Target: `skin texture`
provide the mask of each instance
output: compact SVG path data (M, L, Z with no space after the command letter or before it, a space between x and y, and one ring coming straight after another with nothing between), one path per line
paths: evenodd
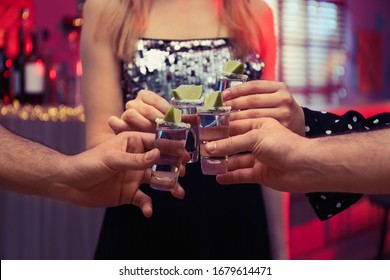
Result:
M0 148L1 152L0 163L0 178L9 191L52 198L70 202L77 205L89 207L107 207L133 203L138 206L146 217L150 217L153 211L151 198L138 189L140 184L150 182L150 167L159 160L160 152L154 146L154 134L135 132L124 132L97 146L82 153L72 156L65 155L42 145L18 136L0 126ZM172 191L172 195L178 198L183 198L184 194L181 188L177 188ZM188 161L188 154L184 160ZM185 174L183 168L181 175Z
M229 173L217 176L217 181L223 184L244 183L258 183L280 191L304 193L313 192L344 192L374 194L389 194L390 172L388 162L390 151L390 128L373 131L309 139L293 133L273 119L264 118L250 121L237 121L232 124L237 135L227 139L208 143L205 148L210 154L215 155L235 154L241 152L252 152L244 155L236 155L229 158Z

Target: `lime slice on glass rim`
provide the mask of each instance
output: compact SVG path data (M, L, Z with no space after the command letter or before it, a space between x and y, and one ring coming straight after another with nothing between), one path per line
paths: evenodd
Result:
M205 97L204 104L204 106L209 107L219 107L223 106L223 103L221 91L218 91L214 92Z
M235 60L229 59L224 66L223 71L225 73L239 74L243 74L244 69L244 65L241 61L237 60Z
M181 118L182 114L181 110L176 108L173 106L171 106L165 115L163 119L166 122L175 123L179 123L181 122Z
M175 99L180 100L196 100L201 98L202 94L202 85L181 85L175 89L172 90L172 94Z

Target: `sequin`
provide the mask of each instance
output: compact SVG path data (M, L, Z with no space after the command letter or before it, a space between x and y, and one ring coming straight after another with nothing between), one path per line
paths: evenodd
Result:
M171 40L139 39L137 46L137 50L133 62L122 62L122 84L124 95L124 100L127 101L135 98L138 92L143 89L154 91L166 99L170 101L171 94L171 90L182 84L199 84L203 85L204 93L206 94L214 90L216 82L215 77L217 72L222 70L227 60L232 58L231 49L232 47L230 39L219 38L215 39ZM259 54L248 55L244 60L245 64L244 73L249 76L249 80L260 79L262 71L265 65L261 60Z

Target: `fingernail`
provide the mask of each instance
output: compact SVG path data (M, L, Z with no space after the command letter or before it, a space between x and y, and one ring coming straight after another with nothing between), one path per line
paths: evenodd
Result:
M149 152L145 153L144 157L145 161L150 161L153 157L153 151L147 151Z
M230 96L231 93L229 89L225 89L222 93L222 98L224 101L229 100Z
M209 153L211 153L215 151L217 147L216 143L212 142L206 144L206 148Z

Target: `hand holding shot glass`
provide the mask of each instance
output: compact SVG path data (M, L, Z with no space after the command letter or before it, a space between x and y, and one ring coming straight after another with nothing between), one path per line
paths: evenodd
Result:
M228 60L224 66L223 71L217 74L216 85L216 92L212 93L205 97L204 106L197 107L197 113L199 121L199 129L200 151L202 173L206 175L214 175L226 173L228 170L228 156L218 157L212 157L205 152L204 145L210 141L223 139L229 137L230 113L231 107L223 105L221 93L225 89L235 85L241 84L247 81L248 77L243 74L244 68L244 64L238 60Z
M181 110L171 107L163 119L156 119L156 128L155 145L160 151L160 159L152 168L152 173L150 185L153 189L167 191L171 191L176 187L178 179L180 167L181 165L185 150L185 146L188 133L192 125L181 122Z
M206 175L214 175L226 173L228 170L228 156L217 157L213 157L207 154L204 147L209 141L213 141L228 138L229 136L230 112L230 106L223 106L222 101L221 92L215 92L205 97L204 106L197 107L197 113L199 121L199 129L200 153L202 173Z

